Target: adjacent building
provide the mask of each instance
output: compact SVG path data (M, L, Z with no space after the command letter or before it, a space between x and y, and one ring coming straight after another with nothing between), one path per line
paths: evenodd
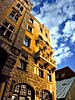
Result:
M57 100L75 100L75 72L73 72L69 67L65 67L61 69L56 71L56 77L57 81L56 84L57 88L56 92L57 96Z
M6 0L6 2L2 0L1 2L0 0L0 100L56 100L56 86L55 75L56 63L53 59L53 50L51 46L50 34L49 30L36 19L30 12L32 9L32 5L29 0Z

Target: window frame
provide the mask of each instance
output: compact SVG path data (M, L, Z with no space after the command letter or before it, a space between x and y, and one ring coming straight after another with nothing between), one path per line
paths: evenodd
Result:
M18 1L16 5L16 6L19 11L22 12L24 8ZM19 7L17 6L19 3ZM22 11L21 9L22 7Z
M24 43L23 43L26 47L30 48L31 40L30 38L26 36L24 40Z
M14 36L15 28L15 27L6 20L5 20L0 24L0 28L3 27L5 28L5 32L3 29L4 32L3 33L1 29L0 29L2 33L1 32L1 36L5 37L7 40L12 40L13 34ZM3 24L5 23L9 24L7 25ZM8 33L9 31L10 33L11 34Z
M47 80L51 82L52 82L52 75L50 74L52 74L51 70L48 70L47 75Z
M39 76L40 78L44 78L43 66L40 64L39 65Z
M17 100L17 97L19 99L24 98L24 100L33 100L31 99L35 98L35 94L34 96L35 92L34 90L30 85L23 83L19 84L16 84L14 87L13 96L12 94L12 99L15 100L15 95ZM17 89L18 86L18 92L14 91ZM34 93L34 94L33 95L33 93Z
M28 25L27 29L29 33L32 33L33 30L31 26Z
M33 24L33 22L34 22L32 18L31 19L30 17L29 22Z
M21 71L26 71L27 67L27 64L29 64L25 61L21 59L20 60L20 65L19 69L23 70Z
M19 19L21 15L19 11L17 11L14 7L9 15L9 19L10 17L14 22L18 22Z
M40 27L40 32L43 33L43 29L41 28Z

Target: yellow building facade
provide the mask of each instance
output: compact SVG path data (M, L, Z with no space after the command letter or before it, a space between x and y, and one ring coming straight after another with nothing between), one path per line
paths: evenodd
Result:
M56 100L56 87L55 74L56 64L54 60L53 59L53 51L51 45L50 34L49 30L36 19L30 12L32 8L32 4L27 0L7 0L6 2L2 1L0 1L0 7L2 7L0 11L0 53L0 76L0 100Z

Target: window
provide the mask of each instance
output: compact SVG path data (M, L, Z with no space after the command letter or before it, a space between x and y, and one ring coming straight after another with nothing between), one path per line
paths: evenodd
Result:
M43 67L40 63L39 66L42 70L43 68Z
M38 37L39 40L43 40L42 36L40 34Z
M40 63L39 66L40 67L39 70L39 77L43 78L43 67Z
M34 90L30 85L22 83L23 84L19 84L15 85L14 90L13 97L12 95L12 100L35 100L35 91ZM16 92L16 90L17 90L17 91ZM15 98L15 96L16 96L16 97Z
M24 71L26 71L27 63L26 61L20 60L20 64L21 64L20 68Z
M49 46L49 44L50 43L46 42L46 45Z
M31 18L29 19L30 23L33 23L33 19Z
M29 1L25 0L26 4L28 4L28 2Z
M39 77L43 78L43 72L40 68L39 71Z
M28 6L28 0L19 0L22 2L27 4Z
M47 47L45 45L43 49L45 50L43 51L46 51Z
M34 73L37 74L37 69L38 68L34 67Z
M35 58L34 60L35 64L37 64L38 60Z
M28 30L31 34L32 32L32 27L28 26Z
M48 39L48 34L46 32L46 36Z
M27 92L26 85L21 85L20 94L21 95L25 95L25 97Z
M48 74L48 81L51 81L51 76L52 75Z
M56 69L57 68L52 68L52 73L54 73Z
M51 70L48 70L48 75L47 73L48 81L52 81L51 76Z
M17 3L16 8L17 6L18 10L20 10L22 12L24 8L23 9L23 5L22 7L20 3Z
M27 52L24 52L26 51L22 49L22 54L20 55L26 59L24 60L28 60L28 56Z
M1 35L10 40L11 40L12 36L13 36L14 28L9 22L5 21L0 25L0 35Z
M27 37L25 37L24 44L26 47L30 47L30 43L31 39Z
M17 93L19 93L20 85L16 85L15 90L14 92Z
M49 54L47 54L47 60L49 60Z
M43 31L41 27L40 30L41 34Z
M57 80L59 78L59 74L57 74L56 76Z
M39 45L39 40L37 40L35 42L37 47L38 43Z
M52 100L52 95L49 91L45 90L41 90L43 91L40 91L40 100Z
M21 4L20 6L20 2L19 4L18 2L16 6L19 8L20 8Z
M65 77L65 73L62 73L61 76L62 78Z
M15 22L17 22L19 18L21 15L18 11L14 8L10 14L9 17Z

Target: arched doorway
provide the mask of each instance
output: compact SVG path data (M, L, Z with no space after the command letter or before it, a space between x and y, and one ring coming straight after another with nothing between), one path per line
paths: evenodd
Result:
M15 85L13 94L12 99L13 100L34 100L35 98L35 92L33 88L29 85L24 83L19 84Z
M40 100L52 100L52 94L47 90L44 90L40 91Z

